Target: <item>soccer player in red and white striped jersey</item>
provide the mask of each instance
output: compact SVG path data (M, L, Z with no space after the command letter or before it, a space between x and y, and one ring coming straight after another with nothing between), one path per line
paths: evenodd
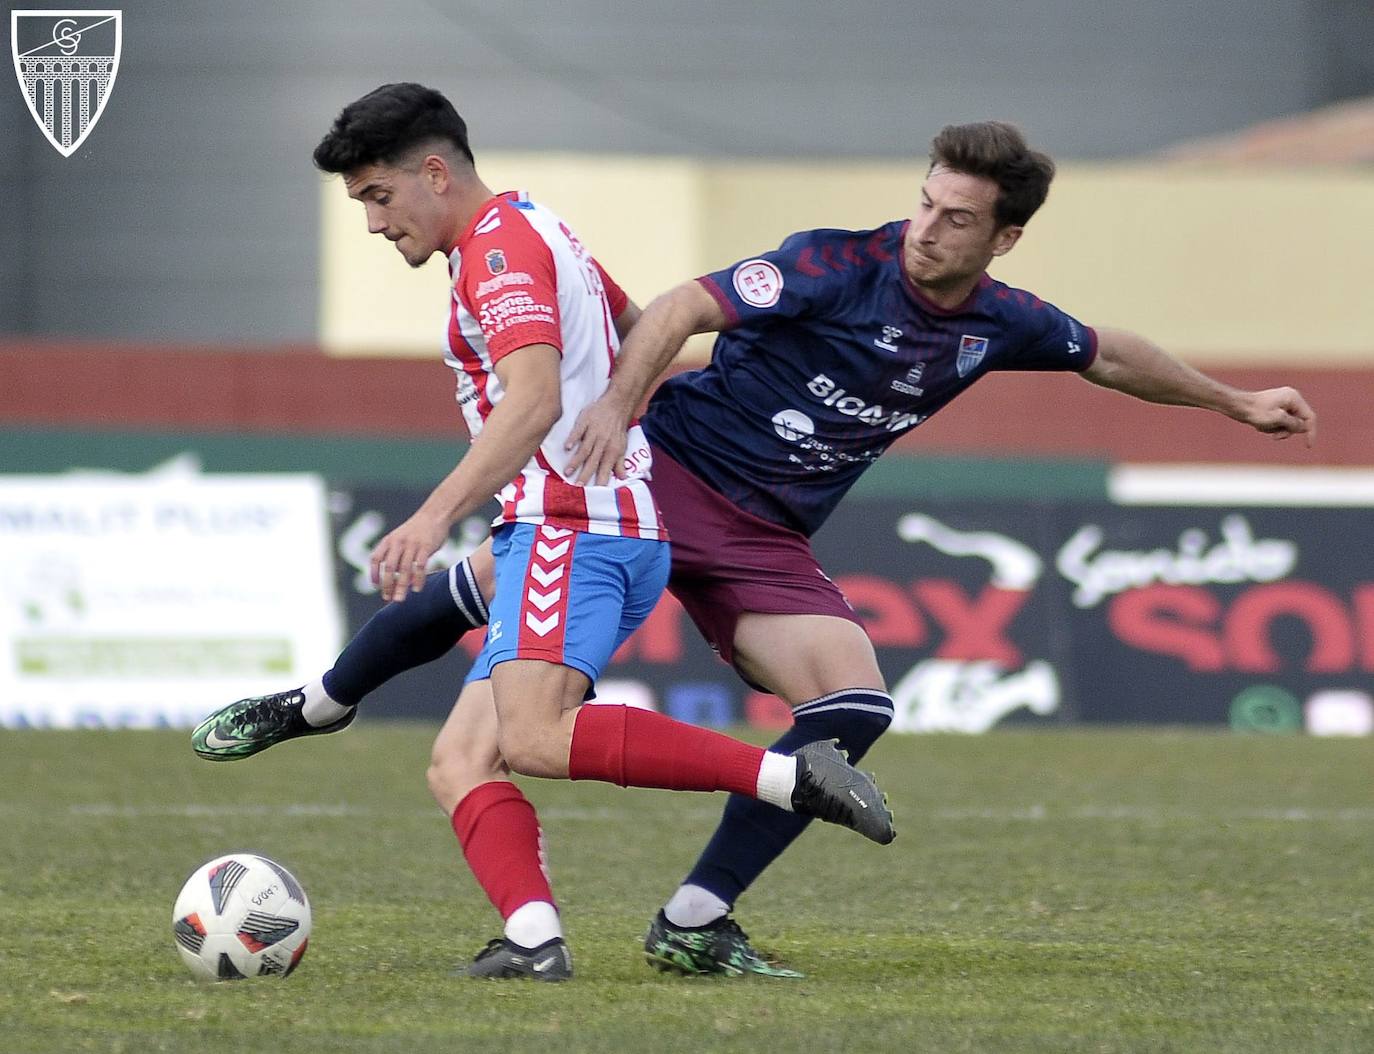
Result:
M491 538L496 578L486 642L436 746L430 784L451 820L476 877L505 920L505 930L467 969L474 976L561 980L571 975L571 962L544 866L542 838L533 808L509 779L510 772L552 778L593 779L631 786L735 793L850 827L881 843L893 839L891 816L872 778L856 771L830 743L811 744L794 754L774 753L652 712L617 706L582 706L610 655L650 613L668 578L667 534L646 484L653 459L637 423L627 428L623 477L586 485L569 478L567 445L577 415L606 391L619 342L639 313L563 222L522 193L495 195L477 175L462 118L440 93L416 84L390 84L347 106L313 154L317 168L342 175L348 193L365 207L369 231L387 237L412 267L444 253L453 277L447 351L473 441L465 456L409 519L383 538L372 554L372 576L386 598L398 602L423 589L426 563L448 538L450 527L496 495L502 506ZM237 702L207 719L192 736L197 753L216 761L246 756L285 738L343 727L353 708L299 692ZM457 755L467 760L465 781L435 771Z

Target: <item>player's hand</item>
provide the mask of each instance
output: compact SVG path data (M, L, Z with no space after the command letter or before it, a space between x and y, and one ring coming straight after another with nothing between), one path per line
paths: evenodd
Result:
M630 413L608 393L583 409L577 418L565 444L565 450L571 452L568 468L568 477L578 484L584 485L593 480L600 485L606 485L613 476L624 479L627 474L623 463L627 444L627 431Z
M378 542L371 555L371 580L378 588L384 600L402 602L409 591L420 592L424 586L428 561L447 541L449 525L418 512Z
M1298 391L1290 387L1282 387L1250 393L1249 403L1241 419L1259 431L1271 435L1277 439L1285 439L1294 435L1304 435L1308 448L1314 444L1316 437L1316 415Z

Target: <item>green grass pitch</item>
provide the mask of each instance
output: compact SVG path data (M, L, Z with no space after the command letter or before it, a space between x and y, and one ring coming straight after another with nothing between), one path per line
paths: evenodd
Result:
M183 732L0 732L0 1049L15 1054L86 1051L356 1051L759 1052L886 1051L977 1052L1372 1052L1374 1042L1374 742L1163 731L999 732L978 738L888 736L869 757L897 812L900 837L887 849L817 824L741 902L737 916L759 945L808 973L805 981L686 979L656 973L642 962L639 941L649 918L685 872L713 827L724 798L526 780L543 819L578 976L568 985L471 981L450 973L499 930L499 921L466 872L455 839L422 783L432 727L362 721L345 735L285 745L248 761L217 766L194 759ZM313 900L311 949L292 978L209 985L191 981L172 946L170 908L183 879L204 860L236 848L262 852L293 868Z

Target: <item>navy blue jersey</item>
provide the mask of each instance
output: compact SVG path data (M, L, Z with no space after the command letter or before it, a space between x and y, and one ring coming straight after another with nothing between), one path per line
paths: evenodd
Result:
M921 423L991 370L1084 370L1095 359L1096 332L1046 302L985 276L964 303L948 311L929 302L911 285L900 263L907 221L897 221L872 231L816 230L791 235L778 250L697 279L723 307L729 325L718 335L710 365L666 380L651 401L642 422L650 441L744 510L809 535L818 528L862 472L905 432Z

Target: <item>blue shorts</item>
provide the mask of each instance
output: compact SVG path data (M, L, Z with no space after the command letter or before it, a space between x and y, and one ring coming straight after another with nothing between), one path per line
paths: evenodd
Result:
M569 666L585 674L594 684L611 655L652 612L667 582L671 562L668 542L593 534L546 526L517 523L501 525L493 534L496 585L485 642L465 680L489 679L493 666L505 661L531 659Z

